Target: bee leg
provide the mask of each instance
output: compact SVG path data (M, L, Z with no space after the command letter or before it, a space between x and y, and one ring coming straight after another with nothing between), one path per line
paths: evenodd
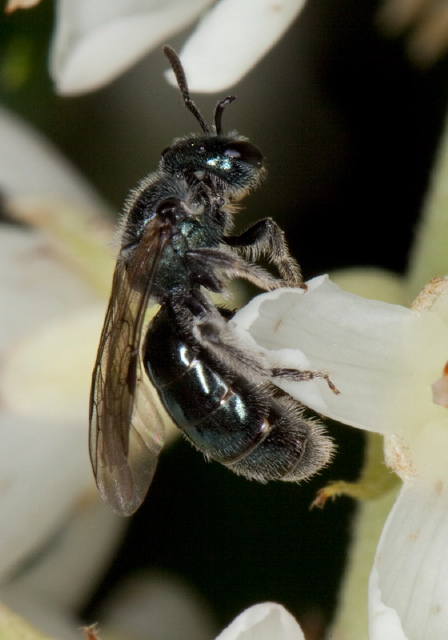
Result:
M305 371L289 368L273 368L270 374L274 377L280 377L286 380L293 381L307 381L318 378L324 379L334 394L339 395L340 393L327 374L321 372Z
M177 318L178 327L182 328L185 339L194 339L206 351L231 371L236 370L243 372L252 380L264 381L267 385L271 376L271 369L263 362L258 354L248 350L246 343L241 343L233 330L228 324L229 315L233 313L218 308L201 295L198 298L198 309L192 309L190 304L180 300L174 304L173 310Z
M261 267L252 263L248 263L241 257L229 251L228 252L217 249L199 248L201 249L190 250L185 253L185 257L189 266L190 271L195 273L198 283L207 287L206 281L210 279L210 272L214 269L220 270L227 279L242 278L247 280L260 288L268 291L285 286L284 280L276 278ZM216 289L208 287L210 290L215 291Z
M300 266L290 254L285 238L284 233L277 223L270 218L265 218L255 223L244 232L238 236L224 236L223 241L229 246L243 251L243 255L249 259L256 261L261 256L266 257L278 270L282 278L287 286L297 286L306 288L303 282Z

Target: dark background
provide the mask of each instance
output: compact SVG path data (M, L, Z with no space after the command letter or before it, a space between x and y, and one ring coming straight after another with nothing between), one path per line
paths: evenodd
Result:
M336 268L357 265L379 266L403 273L445 112L448 82L446 57L425 71L414 67L405 55L405 38L385 39L376 28L375 15L378 3L370 0L312 0L285 37L233 91L239 98L224 113L224 129L237 128L263 150L269 166L269 180L244 202L247 209L239 220L242 228L258 217L273 216L285 229L291 249L301 264L306 278ZM354 508L346 498L327 505L324 511L308 511L317 489L330 479L355 479L362 456L362 435L354 430L329 423L329 429L339 445L335 463L318 478L300 487L278 483L264 487L238 478L216 464L205 464L201 456L181 440L163 453L147 502L132 520L126 542L95 598L85 606L90 620L105 591L123 575L147 567L163 568L184 576L211 603L220 627L251 603L267 600L280 601L299 617L313 611L328 621L333 610ZM14 87L0 68L2 101L51 138L118 211L129 189L156 167L161 150L174 138L198 128L174 89L166 84L161 73L168 66L159 49L105 89L83 97L62 98L55 95L47 75L47 50L52 27L51 2L32 10L0 19L2 61L16 50L29 51L30 73ZM218 96L195 96L208 121ZM187 33L174 37L169 43L179 50Z

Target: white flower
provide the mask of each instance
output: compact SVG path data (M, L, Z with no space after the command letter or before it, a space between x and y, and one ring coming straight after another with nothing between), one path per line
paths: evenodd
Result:
M113 262L105 248L104 219L97 213L108 209L61 156L26 125L5 112L0 110L0 184L5 210L30 226L1 224L0 333L0 487L0 599L45 628L48 610L57 618L64 611L81 606L115 548L124 523L106 508L98 498L87 454L87 408L90 377L106 302L101 278L89 278L89 268L107 272L101 276L108 280ZM83 249L96 254L94 260L82 256ZM46 543L57 531L59 535L47 548ZM16 575L31 558L35 561ZM63 637L67 637L70 626L67 621ZM82 232L88 238L83 245Z
M305 640L305 636L294 618L285 608L278 604L269 602L255 605L246 610L242 613L220 634L216 640L249 640L253 638L260 640Z
M0 188L6 213L24 225L0 224L0 397L0 523L0 600L47 632L60 637L70 637L70 630L80 626L73 613L82 606L113 553L126 521L116 516L99 498L88 456L88 403L90 382L110 287L113 258L107 247L112 234L111 225L101 213L109 210L61 155L23 122L0 109ZM9 624L9 614L0 612L0 626Z
M285 391L320 413L354 426L383 434L386 438L386 461L405 482L384 527L378 547L369 585L369 638L376 640L399 640L446 640L448 625L448 417L446 406L445 366L448 359L448 279L435 281L424 292L412 309L366 299L342 291L324 276L308 282L309 291L282 289L258 297L238 313L234 319L240 331L247 330L271 366L297 367L327 373L341 393L335 396L323 380L298 383L276 381Z
M91 212L111 213L105 204L88 184L74 169L63 155L57 152L55 148L28 124L0 106L0 187L2 195L11 198L30 196L62 201L69 205Z
M96 89L110 81L154 48L166 42L181 30L200 20L198 25L182 50L181 55L191 90L213 92L227 88L240 80L278 41L302 9L305 0L219 0L117 0L59 0L56 9L56 26L50 60L51 73L59 93L74 94Z

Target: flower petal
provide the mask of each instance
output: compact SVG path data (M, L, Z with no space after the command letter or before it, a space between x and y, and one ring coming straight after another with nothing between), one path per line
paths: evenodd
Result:
M0 587L0 601L8 604L18 613L34 624L39 624L22 605L26 594L36 601L51 603L54 610L75 612L85 605L86 595L94 592L100 578L106 571L121 542L129 521L116 515L102 500L97 499L80 504L72 517L57 532L50 544L39 550L31 563L11 581ZM42 626L48 633L53 631L46 626Z
M20 638L23 640L54 640L54 637L59 637L56 635L52 638L43 633L31 625L4 605L0 603L0 637L5 638ZM60 637L70 639L70 628L74 628L70 624L71 620L64 625L61 625L63 632Z
M54 147L26 123L17 118L4 109L0 107L0 187L3 195L9 197L37 195L54 197L77 205L83 208L102 212L109 211L104 203L82 177Z
M282 606L278 604L268 602L255 605L246 610L242 613L218 636L216 640L250 640L254 638L260 640L305 640L305 637L294 617Z
M0 418L0 429L2 445L0 449L0 520L2 524L2 534L0 538L0 578L4 578L19 565L29 553L38 548L45 540L67 517L86 492L94 491L93 479L86 450L86 436L85 425L76 421L53 422L48 419L39 419L32 416L22 417L3 412Z
M352 267L330 272L330 276L332 281L336 283L343 290L349 292L368 298L382 301L394 304L403 304L406 299L406 295L404 279L396 274L386 270L374 267Z
M85 411L88 403L91 374L96 353L104 315L104 304L99 303L74 313L55 322L50 322L40 330L30 330L28 335L12 345L3 357L0 379L2 387L3 406L18 415L25 415L63 421L77 418L82 425L86 419Z
M446 470L444 476L435 482L416 477L413 482L404 485L386 522L378 547L369 585L369 627L371 640L382 640L389 638L396 640L446 640L448 624L448 557L446 551L448 547L448 480ZM446 456L446 437L445 442L439 443Z
M140 569L138 573L121 579L117 588L102 602L100 611L101 627L105 637L114 638L156 639L207 640L215 636L217 626L207 602L197 593L195 589L182 578L169 572L157 569L147 570Z
M97 299L93 292L66 267L55 253L50 242L40 234L26 229L7 225L3 225L0 230L0 238L2 249L0 253L0 301L2 312L1 316L0 351L11 348L15 341L22 339L54 322L71 314L82 308L96 303Z
M69 329L62 344L56 345L46 331L49 323L55 328L68 322L72 330L77 324L68 320L76 308L83 309L95 298L88 289L58 263L42 236L21 228L7 227L2 230L2 239L0 293L1 320L0 343L1 366L0 459L0 520L3 526L0 541L0 577L15 569L28 553L34 551L67 516L87 491L95 491L86 451L86 443L88 383L102 317L97 316L95 336L83 364L78 360L79 370L68 360L64 360L62 345L71 344L77 350L74 331ZM40 341L41 349L37 353L32 350L32 336L46 335L48 341ZM84 324L76 340L80 344L88 343ZM59 370L57 386L47 385L55 369Z
M75 0L59 0L56 27L50 55L50 71L59 92L66 95L89 91L99 88L125 70L153 48L194 21L214 0L113 0Z
M340 392L340 396L333 394L324 380L305 382L286 382L276 377L275 383L291 395L318 412L353 426L383 433L419 432L421 425L432 419L445 419L445 409L432 403L431 384L441 375L448 352L448 331L445 322L436 314L428 311L414 312L403 307L366 299L342 291L325 276L309 281L307 293L297 289L281 289L257 297L235 315L234 321L240 328L249 332L259 351L263 351L269 366L306 369L327 374Z
M398 614L395 609L384 604L378 585L378 574L376 569L373 569L370 577L369 586L369 640L410 640L405 634Z
M238 0L221 0L204 17L195 31L182 49L180 56L188 78L189 86L192 91L217 92L234 85L255 66L260 59L276 44L303 8L305 0ZM174 84L173 74L169 73L170 81Z

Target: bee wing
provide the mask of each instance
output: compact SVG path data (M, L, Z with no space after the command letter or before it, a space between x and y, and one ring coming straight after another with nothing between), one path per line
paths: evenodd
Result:
M149 229L138 243L131 264L126 266L123 260L118 260L114 273L111 297L109 302L92 379L90 406L90 456L97 485L103 498L113 510L122 515L131 515L143 502L156 468L158 455L163 445L164 437L164 426L149 386L143 379L140 355L143 324L153 282L161 254L170 236L149 225Z

